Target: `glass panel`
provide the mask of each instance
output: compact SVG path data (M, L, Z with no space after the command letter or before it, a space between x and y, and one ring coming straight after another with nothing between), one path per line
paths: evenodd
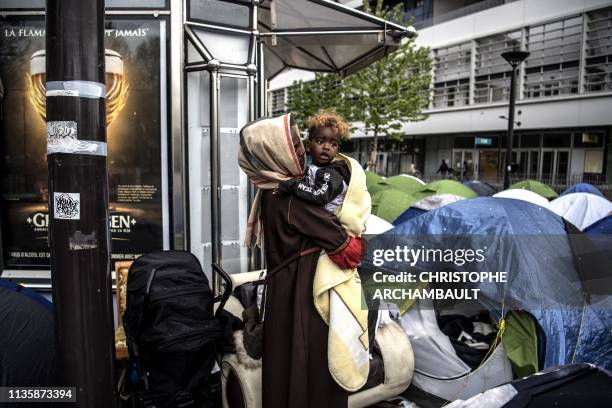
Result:
M556 177L556 182L563 184L567 182L567 178L569 165L569 151L558 151L557 154Z
M612 7L602 9L587 13L586 48L585 81L585 92L600 92L612 90Z
M528 164L529 152L525 151L524 151L520 153L520 160L518 172L521 175L525 177L528 175Z
M228 185L223 185L221 192L221 239L224 241L234 241L238 242L240 238L240 228L241 224L238 216L239 212L239 185L230 186ZM222 253L223 263L225 260L225 253ZM234 165L234 169L237 174L237 170Z
M250 26L250 7L246 5L242 5L216 0L191 0L189 3L189 14L188 19L193 19L202 20L208 22L247 28Z
M46 0L3 0L0 4L0 9L28 9L32 8L37 9L46 9Z
M498 150L479 150L479 175L480 179L485 180L492 180L496 179L497 175L498 159Z
M243 65L247 63L248 59L250 40L250 36L231 34L219 33L210 31L194 30L195 33L215 59L227 63Z
M227 185L238 186L240 183L240 172L236 171L238 153L239 149L240 141L238 129L236 129L232 132L221 132L221 144L222 148L220 149L221 171L221 185ZM233 166L229 164L234 164Z
M474 171L474 159L473 152L471 151L466 151L464 154L464 158L463 167L462 171L464 172L463 177L465 179L469 179L473 177Z
M462 151L455 151L453 155L453 159L452 166L450 166L454 169L460 169L461 165L462 157Z
M276 5L277 21L276 29L287 29L291 30L303 28L378 28L378 23L372 22L361 17L355 16L344 11L340 11L327 5L307 0L275 0ZM266 22L267 27L271 27L270 20L270 1L263 1L259 10L260 15L260 20Z
M211 240L211 195L210 186L206 186L201 189L201 205L200 212L199 216L201 224L200 226L201 230L201 238L199 242L201 244L210 244Z
M554 167L554 151L543 151L542 167L542 171L541 173L542 181L549 184L552 180L552 176Z
M604 137L604 132L595 132L585 131L583 132L578 132L574 133L574 142L573 147L603 147Z
M220 207L221 217L221 237L223 244L221 251L222 265L230 273L237 273L247 270L247 250L242 245L248 214L247 191L248 181L246 176L237 165L237 160L239 145L239 129L248 122L248 110L247 79L221 76L220 85L220 95L219 118L221 130L220 135L220 159L221 203Z
M595 173L599 174L603 173L603 163L604 159L603 150L586 150L585 154L584 173Z
M524 148L525 147L540 147L540 134L522 134L520 137L520 146Z
M538 176L538 169L539 151L531 151L529 157L529 176L533 178L539 177Z
M210 172L210 131L209 127L210 121L210 103L209 99L210 85L209 81L210 75L207 71L187 73L185 92L187 97L186 109L187 131L188 146L187 150L189 167L189 194L190 228L190 251L197 256L209 278L211 277L211 252L211 196L210 185L211 181Z
M461 106L469 104L469 81L471 62L471 42L466 43L439 49L434 51L434 92L433 107Z
M571 142L571 133L553 133L549 134L545 133L543 136L543 147L569 147Z
M105 8L129 8L148 9L157 8L155 9L164 8L168 8L168 0L105 0Z

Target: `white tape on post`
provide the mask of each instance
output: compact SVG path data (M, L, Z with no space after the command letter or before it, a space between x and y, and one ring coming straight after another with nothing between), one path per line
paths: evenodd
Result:
M47 124L47 154L61 153L78 154L85 154L103 156L107 156L107 144L103 142L78 139L78 127L76 121L49 121Z
M105 98L106 96L105 85L101 83L88 81L50 81L46 83L46 97L59 96L84 97L87 98Z

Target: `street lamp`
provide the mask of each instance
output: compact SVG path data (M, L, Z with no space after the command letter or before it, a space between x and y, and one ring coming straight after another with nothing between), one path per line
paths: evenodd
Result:
M515 87L516 73L518 66L531 54L526 51L511 51L500 54L512 67L512 73L510 87L509 105L508 126L508 131L506 141L506 155L504 175L504 189L508 189L510 182L511 158L513 138L514 123L515 97Z

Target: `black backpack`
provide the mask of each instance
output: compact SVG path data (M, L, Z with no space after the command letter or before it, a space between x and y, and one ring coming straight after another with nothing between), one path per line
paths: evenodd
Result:
M221 343L221 327L213 311L214 298L208 280L195 256L187 252L177 251L165 251L143 255L132 264L128 272L126 309L123 317L123 321L130 357L136 366L138 381L138 398L140 406L153 408L188 407L199 407L207 398L207 383Z

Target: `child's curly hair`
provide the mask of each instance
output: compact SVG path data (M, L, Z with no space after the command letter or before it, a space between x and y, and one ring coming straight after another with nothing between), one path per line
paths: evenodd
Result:
M316 114L311 117L308 121L308 130L309 138L311 138L317 128L326 127L331 127L334 132L338 135L341 141L349 140L351 136L350 131L351 128L349 124L343 117L338 114L334 108L330 110L321 110Z

